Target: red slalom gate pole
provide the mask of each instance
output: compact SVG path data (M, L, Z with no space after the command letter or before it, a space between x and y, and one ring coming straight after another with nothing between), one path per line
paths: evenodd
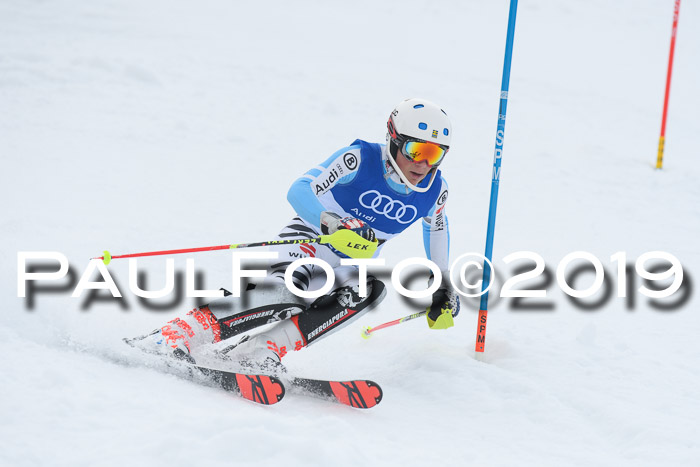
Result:
M675 0L673 22L669 58L666 83L661 129L657 157L656 169L662 169L665 141L665 133L667 118L667 114L670 90L674 53L680 6L680 0Z

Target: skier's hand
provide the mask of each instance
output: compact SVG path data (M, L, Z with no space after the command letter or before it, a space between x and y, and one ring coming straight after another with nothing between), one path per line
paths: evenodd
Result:
M427 309L427 320L430 329L446 329L454 326L454 322L453 318L459 313L460 307L459 297L455 292L448 288L442 287L433 294L432 303Z
M327 238L321 242L328 245L338 256L354 258L371 258L377 249L378 243L376 236L372 228L363 221L358 219L349 217L343 218L336 214L331 212L323 212L321 215L321 231Z
M362 220L350 217L341 218L338 214L331 212L323 212L321 215L321 230L323 234L329 235L334 233L339 230L346 229L354 232L367 241L373 242L376 240L376 236L372 228L363 221Z

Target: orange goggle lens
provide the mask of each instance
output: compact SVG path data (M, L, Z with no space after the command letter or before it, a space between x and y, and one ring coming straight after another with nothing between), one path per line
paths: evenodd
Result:
M417 162L426 161L431 166L439 164L442 160L447 152L445 148L434 143L413 141L407 141L402 148L402 152L410 161Z

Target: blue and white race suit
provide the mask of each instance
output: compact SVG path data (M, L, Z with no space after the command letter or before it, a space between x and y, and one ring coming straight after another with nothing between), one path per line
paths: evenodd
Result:
M426 256L445 272L448 267L449 237L448 223L445 210L448 193L448 187L439 170L430 189L422 193L411 190L404 184L389 162L386 146L355 140L352 144L337 151L329 158L317 166L309 170L292 184L287 197L298 215L279 234L279 239L307 237L311 238L320 235L320 217L322 212L331 211L340 215L361 219L374 229L378 238L389 240L419 220L423 222L423 240ZM281 279L287 266L295 259L312 256L323 259L336 269L340 264L340 258L326 246L309 244L274 248L280 253L279 261L271 265L270 275ZM295 285L306 290L315 271L313 266L297 270L294 275ZM430 177L426 177L418 186L426 186ZM381 246L374 255L379 254Z

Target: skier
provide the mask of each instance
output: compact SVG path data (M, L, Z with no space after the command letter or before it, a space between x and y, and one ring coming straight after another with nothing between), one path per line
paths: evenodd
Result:
M401 102L389 116L385 146L356 140L301 176L291 185L287 198L298 215L277 235L279 239L315 238L321 234L330 235L342 230L350 231L343 240L324 244L297 244L273 246L279 258L270 262L265 280L260 284L250 284L240 298L229 296L199 307L145 336L126 341L144 350L195 362L201 349L264 324L275 323L251 338L248 334L236 344L226 348L227 355L242 364L277 373L285 370L279 361L288 351L301 349L346 325L380 302L385 294L384 283L368 276L366 298L359 295L360 284L356 267L340 265L341 258L356 257L361 250L365 257L379 255L379 240L388 241L415 222L423 219L423 237L426 254L447 276L449 231L445 208L449 187L438 169L449 149L451 138L451 125L445 111L427 100L414 98ZM284 281L285 269L297 258L320 258L334 268L337 289L309 304L288 290ZM443 280L426 312L430 329L443 329L453 326L453 318L459 311L459 299ZM315 265L305 265L293 272L292 281L298 289L307 290L312 282L323 270ZM356 248L347 248L351 242Z

